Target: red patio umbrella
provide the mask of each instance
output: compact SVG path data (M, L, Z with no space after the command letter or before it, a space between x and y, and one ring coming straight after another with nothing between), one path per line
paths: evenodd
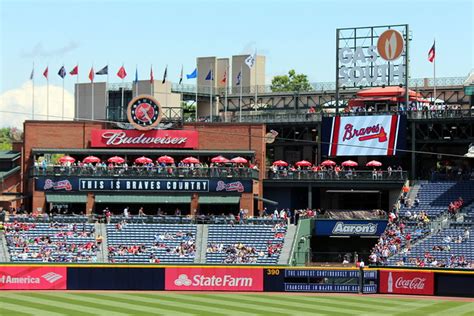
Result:
M288 166L288 163L282 160L278 160L277 162L276 160L273 164L273 165L278 166Z
M344 161L342 164L342 166L349 167L357 167L358 165L358 163L354 161L350 160L346 160L348 161Z
M153 162L153 160L147 157L141 156L143 157L140 157L136 159L135 158L135 163L142 164L148 164Z
M304 160L296 162L295 166L296 164L296 166L305 167L311 167L312 165L312 163L308 161Z
M121 164L125 162L125 159L121 157L118 156L114 156L112 157L107 160L110 163L114 163Z
M83 159L83 163L97 163L101 162L100 158L93 156L88 156Z
M211 162L216 163L228 163L229 161L228 159L222 156L217 156L213 158L212 157Z
M183 163L190 164L197 164L201 162L197 159L198 158L193 157L187 157L182 160Z
M230 160L233 163L244 164L248 163L248 160L242 157L235 157Z
M378 167L382 166L382 163L378 161L374 160L370 161L365 165L368 167Z
M331 160L326 160L322 162L321 165L324 166L332 166L336 165L336 162L335 162Z
M75 162L75 158L71 157L72 156L65 155L65 156L60 157L58 161L63 164L66 163L73 163Z
M160 163L171 164L175 163L174 162L174 158L164 155L166 156L163 156L159 157L157 161Z

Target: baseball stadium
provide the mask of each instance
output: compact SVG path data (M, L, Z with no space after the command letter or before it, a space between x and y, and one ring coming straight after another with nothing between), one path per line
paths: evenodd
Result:
M183 70L178 84L167 79L167 65L162 78L155 78L151 67L149 77L130 79L123 64L87 70L89 81L74 83L73 118L63 116L35 117L35 109L12 140L11 149L0 152L0 315L410 315L473 315L474 307L474 221L474 72L462 77L415 78L410 75L410 46L417 36L408 23L336 28L335 37L335 80L292 89L266 85L267 56L263 53L240 54L229 57L196 57L195 69L186 76L197 83L183 85ZM78 75L78 66L67 69L62 66L57 74L62 78ZM436 62L435 43L428 53L428 62ZM36 70L49 81L48 67ZM108 82L116 73L121 83Z

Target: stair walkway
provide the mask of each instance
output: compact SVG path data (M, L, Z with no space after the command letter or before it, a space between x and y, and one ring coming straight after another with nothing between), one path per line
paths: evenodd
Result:
M296 234L296 230L297 226L295 225L289 225L287 229L286 234L284 240L284 244L281 252L279 257L278 264L281 265L285 265L289 264L290 257L294 239Z
M8 250L7 244L4 232L0 232L0 262L10 262L10 256Z
M98 250L97 255L97 262L100 263L107 263L108 261L107 233L106 224L100 223L95 223L95 236L96 238L99 234L102 236L102 240L103 240Z
M208 227L207 223L202 225L197 225L196 244L196 257L195 255L194 263L198 264L202 264L206 263L206 257L208 238Z

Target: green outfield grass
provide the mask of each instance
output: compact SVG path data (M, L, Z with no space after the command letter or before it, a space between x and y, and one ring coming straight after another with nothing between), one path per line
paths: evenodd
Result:
M0 292L0 315L46 315L50 316L63 315L215 315L366 315L447 315L451 316L464 315L474 315L474 302L451 301L439 299L425 299L358 296L321 296L273 294L254 294L196 293L196 294L160 292L117 293L112 292L38 292Z

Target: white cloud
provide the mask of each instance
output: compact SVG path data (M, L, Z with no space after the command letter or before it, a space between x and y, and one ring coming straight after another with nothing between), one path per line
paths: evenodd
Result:
M29 80L19 88L6 91L0 95L0 127L15 127L23 129L23 121L32 119L32 84ZM63 88L60 86L49 85L49 120L62 120L62 104ZM47 120L47 85L35 85L34 92L35 120ZM74 115L74 95L64 89L64 116L66 120L71 120Z

